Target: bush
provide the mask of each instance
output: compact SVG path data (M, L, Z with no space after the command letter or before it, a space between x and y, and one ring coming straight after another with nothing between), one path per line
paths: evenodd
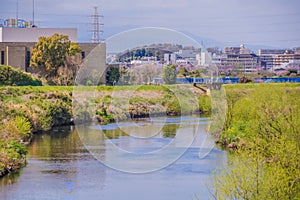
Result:
M168 65L168 66L163 67L162 78L165 84L175 84L176 82L176 78L177 74L176 67L173 65Z
M212 108L211 99L210 97L205 95L201 95L200 97L199 95L199 108L200 112L207 114L211 114Z
M23 86L28 85L37 86L41 86L42 84L43 83L39 80L33 77L29 74L22 71L22 70L11 68L13 67L7 66L2 66L4 65L0 66L0 85L8 85Z
M230 118L229 124L221 135L220 140L226 145L233 142L237 144L241 141L246 142L242 149L238 147L242 145L236 145L237 149L234 153L230 155L228 165L225 170L220 172L220 174L215 176L214 180L215 189L214 193L215 199L300 199L300 183L299 179L300 175L299 165L300 161L300 142L299 138L300 130L300 98L299 100L300 89L298 85L276 85L272 84L270 85L263 84L255 86L253 89L248 90L245 96L241 95L237 99L235 95L229 96L235 99L228 102L234 102L228 110ZM244 88L240 88L240 92L244 92Z

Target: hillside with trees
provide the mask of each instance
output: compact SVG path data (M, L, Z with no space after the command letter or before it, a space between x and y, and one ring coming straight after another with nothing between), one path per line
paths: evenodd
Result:
M155 58L159 61L163 60L164 56L164 54L168 53L172 53L180 50L188 48L189 47L183 47L182 45L166 44L153 44L148 46L146 45L142 47L137 47L130 50L126 50L125 52L122 52L117 55L117 60L120 62L129 62L133 60L139 60L144 57L157 57Z

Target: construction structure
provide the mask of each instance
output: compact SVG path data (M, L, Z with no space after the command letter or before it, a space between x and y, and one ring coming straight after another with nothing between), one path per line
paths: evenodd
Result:
M100 33L104 32L103 31L102 29L101 31L101 26L105 25L102 23L100 23L100 18L103 18L103 16L98 13L98 8L96 5L94 8L94 14L90 16L93 18L93 24L92 22L93 28L90 32L92 32L92 43L101 43Z

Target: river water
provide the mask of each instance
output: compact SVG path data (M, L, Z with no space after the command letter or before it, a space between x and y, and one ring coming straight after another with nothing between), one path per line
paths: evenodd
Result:
M210 195L210 181L214 171L224 165L227 161L227 153L212 145L215 139L206 134L206 128L209 123L208 119L191 117L179 118L155 119L159 122L165 122L160 131L157 128L157 124L146 120L135 122L125 122L103 126L93 125L85 126L83 133L90 136L91 141L100 140L95 143L101 151L90 153L87 149L91 150L90 146L77 128L71 127L57 127L49 133L35 135L29 148L28 165L18 172L0 179L0 199L10 200L58 199L67 200L88 199L115 200L120 199L141 200L169 200L208 199ZM128 152L135 151L143 152L147 160L139 159L134 162L123 155L112 156L110 143ZM158 151L162 147L172 143L172 141L177 141L168 155L155 153L148 160L147 155ZM169 163L165 163L160 167L156 164L174 155L178 149L184 149L182 156ZM183 142L177 138L190 138L193 136L192 143L184 147L187 143ZM140 169L145 169L148 173L141 173ZM101 129L101 133L92 133ZM153 134L149 140L149 134ZM135 169L138 173L132 173ZM127 170L133 168L133 171Z

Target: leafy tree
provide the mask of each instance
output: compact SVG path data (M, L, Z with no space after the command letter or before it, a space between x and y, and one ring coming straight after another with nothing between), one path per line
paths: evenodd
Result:
M32 51L32 56L30 62L30 66L34 68L39 74L47 79L47 81L57 84L58 69L63 66L67 66L66 59L70 57L77 55L81 52L81 48L77 44L70 41L67 35L55 34L50 37L41 36Z
M163 81L167 84L175 84L176 82L176 78L177 74L176 67L173 65L168 65L163 68L162 77Z
M131 70L130 83L133 84L139 85L140 84L150 84L153 80L155 77L159 77L161 74L161 70L160 66L153 64L141 64L143 65L136 66Z
M120 76L118 84L121 85L129 85L130 78L130 76L131 78L130 73L128 69L123 69L125 70L120 70Z
M189 72L188 71L185 67L181 67L179 73L182 77L186 77L189 76Z
M117 66L109 66L106 73L106 84L109 85L114 85L119 81L120 75L119 67Z

